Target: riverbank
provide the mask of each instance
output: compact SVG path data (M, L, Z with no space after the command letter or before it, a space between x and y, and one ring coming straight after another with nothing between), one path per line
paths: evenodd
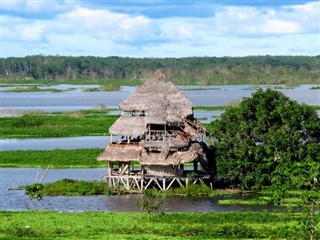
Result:
M274 239L295 237L301 239L298 223L300 219L300 215L296 213L254 212L196 213L168 213L162 214L130 213L86 212L74 213L47 211L20 211L16 212L8 211L0 211L1 220L0 233L0 238L7 239L16 239L20 238L37 239L150 239L238 239L242 238L253 239L269 238Z

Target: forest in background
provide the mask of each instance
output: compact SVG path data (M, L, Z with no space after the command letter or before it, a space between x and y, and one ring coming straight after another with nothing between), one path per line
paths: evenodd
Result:
M307 84L320 84L320 56L309 57L307 56L259 56L237 57L197 57L175 58L140 58L118 57L102 57L82 56L78 57L66 56L52 56L37 55L33 56L1 58L0 73L1 84L30 83L44 83L48 84L65 83L77 84L82 83L92 84L97 83L101 84L111 80L124 80L131 81L148 79L156 69L163 69L176 84L197 84L201 85L220 84L284 84L288 85Z

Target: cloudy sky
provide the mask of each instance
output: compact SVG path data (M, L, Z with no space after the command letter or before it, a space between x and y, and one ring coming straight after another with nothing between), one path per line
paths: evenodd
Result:
M1 57L21 56L42 54L46 55L99 56L160 57L213 56L281 55L320 55L320 2L312 0L307 1L301 0L200 0L95 0L91 1L53 0L1 0Z

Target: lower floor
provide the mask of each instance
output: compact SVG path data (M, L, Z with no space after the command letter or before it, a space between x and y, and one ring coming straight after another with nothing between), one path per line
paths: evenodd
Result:
M210 175L188 176L184 177L174 176L151 176L131 175L133 176L125 175L113 175L109 176L105 176L110 187L122 187L128 190L134 190L143 191L149 189L154 189L166 191L172 187L187 187L192 184L203 183L208 184L212 189L212 183Z

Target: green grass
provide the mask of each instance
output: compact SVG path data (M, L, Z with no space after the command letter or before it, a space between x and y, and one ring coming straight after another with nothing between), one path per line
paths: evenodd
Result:
M49 137L58 137L81 136L98 136L109 135L109 128L119 116L111 115L103 115L91 113L90 114L80 111L68 113L64 115L49 116L47 115L29 115L17 117L6 117L0 118L0 138L26 138Z
M48 183L44 184L43 194L49 196L76 196L101 195L110 195L111 191L105 181L88 181L68 179L62 179L60 180L52 183Z
M305 239L300 234L298 224L301 215L295 214L260 212L236 212L214 213L168 213L162 214L128 213L86 212L74 213L47 211L20 211L16 212L2 211L0 213L1 222L0 229L0 238L5 239L105 239L199 239L278 239Z
M96 158L99 154L103 152L103 149L86 149L64 150L57 149L55 150L27 150L5 151L0 151L0 167L36 167L45 168L50 165L50 168L85 168L102 167L106 167L106 162L102 161L97 161Z

